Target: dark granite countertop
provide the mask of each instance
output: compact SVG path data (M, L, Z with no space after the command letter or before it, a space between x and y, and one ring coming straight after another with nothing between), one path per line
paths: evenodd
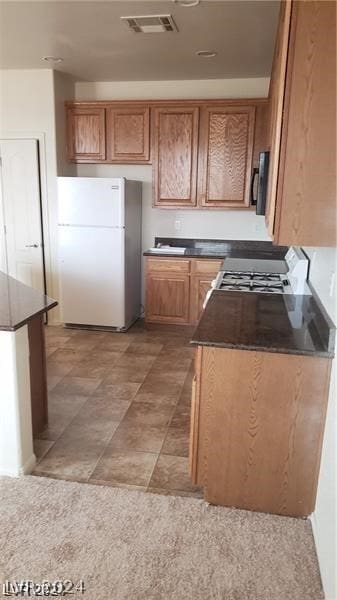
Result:
M282 260L287 252L288 248L284 246L275 246L270 242L266 241L244 240L219 240L179 238L167 238L155 237L154 248L158 244L169 245L172 247L186 247L185 253L163 252L159 252L148 250L144 252L144 256L168 257L211 258L224 258L228 257L245 258Z
M0 331L14 331L18 329L35 317L46 312L57 305L59 303L38 291L29 287L0 271Z
M210 297L200 321L194 333L191 341L192 345L201 345L302 355L329 357L334 357L335 326L325 312L318 299L314 296L271 294L224 291L215 290Z

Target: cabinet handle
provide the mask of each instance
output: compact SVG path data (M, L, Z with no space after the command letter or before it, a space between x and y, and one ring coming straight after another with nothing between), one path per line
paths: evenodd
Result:
M254 168L251 180L250 189L250 203L252 206L256 206L257 202L257 199L254 198L254 188L255 178L259 172L259 170L258 168Z

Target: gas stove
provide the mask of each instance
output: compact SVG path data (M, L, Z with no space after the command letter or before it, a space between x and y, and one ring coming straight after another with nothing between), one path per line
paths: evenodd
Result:
M280 294L285 293L291 293L291 287L286 276L282 274L272 273L262 273L242 272L220 271L215 282L215 289L227 291L253 292L260 293Z
M232 291L249 292L273 294L299 294L312 295L306 281L308 270L308 260L301 249L291 247L288 251L284 259L279 261L271 260L259 260L228 258L224 260L223 269L218 274L213 284L213 289L225 291Z

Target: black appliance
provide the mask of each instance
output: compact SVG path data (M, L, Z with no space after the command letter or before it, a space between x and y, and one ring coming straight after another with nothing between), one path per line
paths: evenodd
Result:
M259 167L253 169L250 191L250 201L251 205L256 206L256 215L265 215L267 192L268 179L269 163L270 152L266 151L260 153L259 158ZM258 177L256 199L254 196L254 192L255 178Z

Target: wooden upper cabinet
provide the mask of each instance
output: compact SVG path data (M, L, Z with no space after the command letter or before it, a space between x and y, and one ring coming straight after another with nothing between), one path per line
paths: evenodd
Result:
M266 218L269 232L277 245L336 246L336 32L336 3L331 1L283 0L281 4L278 35L273 65L269 96L270 104L270 162Z
M256 105L255 120L254 146L253 149L253 167L259 167L259 158L260 152L263 152L269 149L269 104L266 100L265 102L260 102Z
M67 107L67 114L68 140L68 152L69 160L77 162L97 162L104 161L106 157L105 140L105 109L92 107L85 108L79 107Z
M267 148L270 149L270 155L266 212L266 222L270 236L273 238L275 213L280 149L284 99L289 37L291 9L291 0L282 0L280 7L279 22L276 41L269 92L268 140Z
M174 107L158 107L153 110L153 174L154 196L154 206L171 207L169 206L192 207L197 205L196 191L197 173L198 132L199 120L199 107L181 105Z
M107 109L107 161L119 163L147 163L150 159L150 108L142 106L131 106L129 107L115 107Z
M282 127L280 161L277 188L274 240L277 244L316 246L336 246L336 54L336 3L331 1L306 1L293 2L291 21L283 120Z
M252 167L254 136L255 106L246 106L207 106L202 108L199 154L198 197L199 204L204 207L249 207L249 192Z

